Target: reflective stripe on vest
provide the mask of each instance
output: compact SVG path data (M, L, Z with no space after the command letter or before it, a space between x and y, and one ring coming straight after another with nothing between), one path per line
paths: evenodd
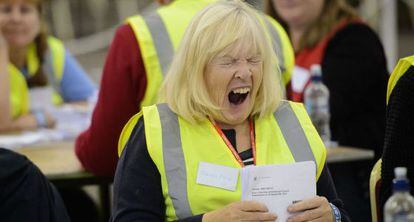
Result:
M270 22L268 19L265 18L263 19L267 29L271 37L272 42L272 46L275 53L276 54L279 61L278 62L281 72L283 73L286 71L285 62L283 51L283 47L279 34L275 28Z
M162 19L159 14L155 12L143 17L143 18L147 25L153 39L153 41L158 57L159 62L161 66L163 77L164 77L171 62L174 54L174 49L170 38L165 25Z
M277 110L274 114L274 116L279 125L279 126L287 144L296 162L311 160L317 165L309 143L301 126L297 117L294 113L291 106L288 102L282 102Z
M184 157L181 143L180 130L178 122L178 116L172 112L166 103L157 105L159 113L162 130L162 136L163 144L168 144L168 148L163 147L164 164L168 183L169 194L173 203L177 217L180 218L184 218L192 215L192 214L187 195L187 190L182 188L187 188L187 180Z
M177 218L182 219L191 216L192 213L187 195L187 186L186 163L185 163L183 150L181 144L180 128L178 122L178 116L170 110L167 104L159 104L157 107L159 113L161 125L162 127L163 153L165 172L167 179L168 189L175 211ZM309 160L314 161L317 167L318 164L315 159L304 132L298 120L289 103L285 101L281 103L279 109L273 114L280 127L284 137L296 162Z
M59 104L63 101L59 94L60 88L60 82L62 78L64 68L65 50L62 42L52 37L48 37L48 49L45 55L45 62L42 68L44 69L49 81L55 90L53 94L52 102L55 104ZM12 117L15 118L28 113L30 110L29 91L24 74L16 67L11 62L8 66L8 70L10 77L10 106ZM35 44L29 47L27 57L28 75L33 76L40 67L39 62L40 64L39 58L37 57Z
M140 108L154 104L157 100L157 93L170 64L172 60L174 52L186 28L195 14L200 10L209 4L215 2L215 0L181 1L177 0L167 5L150 12L143 16L133 16L127 19L127 23L132 27L139 46L145 69L147 80L147 84L144 96L140 104Z

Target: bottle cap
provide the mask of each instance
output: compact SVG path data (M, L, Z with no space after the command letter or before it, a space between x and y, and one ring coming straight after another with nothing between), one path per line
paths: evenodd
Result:
M396 178L406 178L407 170L407 168L405 167L398 167L394 168L394 174Z
M322 74L322 72L320 64L312 64L310 68L310 72L312 80L321 80Z
M394 191L409 191L409 181L406 176L407 172L407 168L405 167L398 167L394 168L395 179L393 181L393 187Z
M310 71L312 76L322 76L322 72L320 64L313 64L312 66L311 64Z

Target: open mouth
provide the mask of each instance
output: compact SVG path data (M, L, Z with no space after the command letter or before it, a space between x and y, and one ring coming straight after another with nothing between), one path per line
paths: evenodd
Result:
M229 102L234 105L238 105L244 102L248 95L250 91L250 88L246 87L242 87L244 88L238 88L231 91L228 95Z

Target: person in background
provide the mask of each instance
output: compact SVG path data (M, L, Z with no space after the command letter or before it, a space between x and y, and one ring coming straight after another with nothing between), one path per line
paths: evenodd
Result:
M185 30L194 14L206 6L217 0L196 0L192 1L184 0L157 0L161 7L144 15L139 15L128 18L126 23L119 27L111 44L104 67L98 99L94 110L90 127L79 136L76 141L76 154L85 169L96 175L113 177L118 159L117 152L117 143L121 130L128 120L144 106L156 103L157 93L177 47ZM273 47L277 54L279 59L285 82L289 79L294 64L293 57L293 51L286 33L282 27L271 18L266 18L264 22L274 43Z
M35 129L41 127L52 127L54 122L51 114L44 110L31 110L30 97L31 90L36 87L52 86L54 92L51 103L58 104L85 101L94 93L95 87L85 72L65 48L62 42L46 33L45 25L42 20L43 0L0 0L0 128L0 132ZM97 213L93 202L82 190L70 188L59 189L72 221L96 221Z
M56 189L33 163L24 156L7 149L0 148L0 215L1 221L10 222L22 222L26 221L37 222L71 222L64 205Z
M239 180L234 192L217 187L198 184L196 180L199 163L204 162L238 169L250 165L285 164L309 160L314 161L316 167L317 187L318 196L290 205L288 211L295 214L288 221L349 221L342 207L342 202L338 199L326 163L326 151L324 145L301 104L281 100L283 95L279 69L277 69L277 58L259 18L258 12L239 0L230 1L226 0L210 5L196 15L185 32L182 42L172 62L171 67L161 89L160 99L167 102L145 107L127 123L121 135L119 145L121 157L117 167L114 184L114 199L112 221L275 221L278 217L267 210L266 206L261 203L253 201L241 201L241 185Z
M387 99L387 109L385 137L381 168L381 180L379 190L380 217L382 218L383 214L383 208L385 203L392 194L392 181L394 178L394 168L402 166L407 167L407 177L410 181L410 190L414 191L414 154L413 150L414 144L414 118L412 114L414 109L414 55L400 59L400 60L392 73L388 84Z
M42 0L0 0L0 108L0 131L15 131L33 129L40 127L52 127L54 123L51 114L41 110L31 110L29 95L32 88L50 86L54 89L54 94L52 98L54 104L59 104L65 102L71 102L86 101L88 97L92 95L95 89L94 85L87 75L58 39L47 35L41 16L42 14Z
M309 68L313 64L320 64L322 68L322 81L328 88L330 92L329 106L331 115L330 126L333 141L337 141L339 145L370 149L375 152L375 162L381 155L385 124L385 100L388 75L383 47L376 33L359 18L354 10L343 0L267 0L265 8L267 13L283 24L289 35L295 51L295 68L292 79L287 91L288 98L299 102L303 101L303 93L310 80ZM337 187L339 197L343 199L354 221L369 221L368 179L371 166L353 164L352 166L344 165L342 170L340 166L331 167L333 178Z

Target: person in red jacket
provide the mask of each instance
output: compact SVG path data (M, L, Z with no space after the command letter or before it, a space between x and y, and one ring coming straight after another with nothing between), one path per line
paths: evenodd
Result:
M118 137L124 125L130 117L139 111L139 104L144 95L146 84L146 78L145 71L139 47L135 38L132 28L127 23L118 28L109 50L103 72L98 100L94 110L90 127L77 137L75 149L77 157L86 169L96 175L103 176L114 176L115 168L117 161L117 145Z

